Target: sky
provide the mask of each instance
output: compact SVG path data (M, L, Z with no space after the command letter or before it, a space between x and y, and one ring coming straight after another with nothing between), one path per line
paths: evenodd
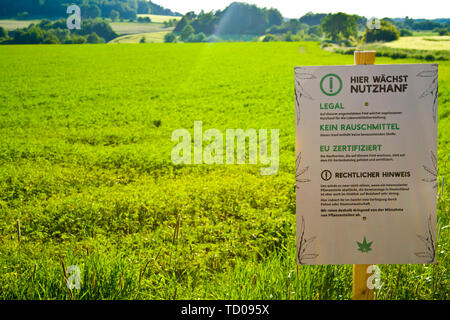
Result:
M234 0L258 5L259 7L276 8L287 18L299 18L303 15L309 12L320 13L335 13L340 11L350 14L356 14L370 18L382 18L386 17L395 18L408 16L411 18L424 18L429 19L450 17L450 1L446 0L429 0L425 1L411 0L360 0L358 1L350 0L258 0ZM213 10L222 10L234 1L224 0L153 0L151 1L174 11L185 13L191 11L198 13L202 9L207 12Z

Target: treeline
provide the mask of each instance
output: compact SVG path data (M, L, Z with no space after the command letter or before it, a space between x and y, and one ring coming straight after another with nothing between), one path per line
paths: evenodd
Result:
M66 25L66 20L61 19L56 21L44 20L37 24L32 24L26 28L21 29L17 29L13 31L8 31L1 27L0 28L0 44L72 44L95 43L102 43L107 42L117 37L117 35L112 29L108 23L97 19L88 19L82 20L81 29L69 31Z
M182 16L182 14L178 12L174 12L169 9L165 8L150 1L139 1L138 4L138 14L153 14L157 15L178 16Z
M258 41L259 36L273 33L286 41L313 40L318 40L321 35L321 31L319 26L321 19L327 14L309 14L299 19L295 19L285 20L281 14L277 9L260 8L255 5L237 2L234 2L222 11L208 12L201 11L198 15L193 12L186 13L183 17L177 24L173 32L165 36L165 42L175 42L180 40L184 42L212 42L225 41L231 36L240 36L251 35L251 40ZM277 37L273 36L266 39L277 39Z
M324 13L308 13L298 19L284 19L279 11L276 9L259 8L255 5L251 5L244 3L234 2L222 11L208 12L201 11L198 15L193 12L186 13L176 26L172 34L167 35L165 41L172 42L180 40L186 42L216 41L227 35L243 35L264 36L263 41L274 41L278 40L289 41L312 40L319 40L327 30L322 30L323 23L329 15ZM345 15L351 18L344 20L345 25L351 23L352 34L358 31L363 31L367 22L367 18L357 15ZM331 34L336 38L333 31Z
M279 40L286 41L318 40L322 37L324 32L328 33L335 38L340 38L341 36L357 35L357 31L363 31L367 22L367 18L356 15L345 15L344 21L339 21L339 19L333 19L332 23L344 23L345 27L349 26L350 32L341 32L336 35L334 31L328 32L329 30L323 28L323 24L330 15L322 13L315 14L310 12L298 19L284 19L279 11L275 9L258 8L257 6L244 3L234 2L225 9L226 10L206 13L202 11L198 15L193 12L187 13L177 24L172 34L166 35L165 42L174 42L180 40L186 42L220 41L227 35L250 35L257 36L252 40L258 40L260 36L264 35L263 41L275 41Z
M368 19L362 16L350 15L340 12L335 14L309 13L298 19L284 19L278 10L262 8L244 3L234 2L222 11L208 12L201 11L198 15L193 12L186 13L177 24L172 34L167 35L165 41L170 42L178 41L189 42L219 41L230 35L247 35L260 36L264 35L263 41L285 41L318 40L324 36L334 42L346 45L351 45L361 41L367 43L382 41L392 41L404 36L412 35L412 30L432 30L442 35L449 34L449 19L423 20L416 20L407 18L401 19L392 19L386 18L379 20L380 28L367 28Z
M58 18L67 16L66 10L69 5L74 4L78 5L81 10L82 18L94 18L101 17L106 18L136 19L137 14L161 14L175 16L181 16L181 14L172 11L150 1L140 0L0 0L0 17L5 18L20 18L24 19L32 17L39 17Z
M251 5L244 3L234 2L222 11L210 12L206 13L202 11L197 15L193 12L186 13L178 23L174 31L176 33L181 33L188 24L194 29L195 33L204 33L205 35L244 34L262 35L271 26L283 24L283 18L280 12L276 9L259 8L255 5Z
M390 19L386 18L392 23L399 29L405 29L417 31L432 31L438 29L444 28L445 29L450 27L450 19L439 19L429 20L417 19L413 19L406 17L402 19Z

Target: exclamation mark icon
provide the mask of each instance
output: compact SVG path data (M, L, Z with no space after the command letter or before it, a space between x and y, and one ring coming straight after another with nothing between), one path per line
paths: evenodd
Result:
M329 85L330 93L334 92L333 91L333 77L330 77L329 80Z

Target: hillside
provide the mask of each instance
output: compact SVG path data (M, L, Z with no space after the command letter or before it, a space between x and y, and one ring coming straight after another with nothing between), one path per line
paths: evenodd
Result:
M108 1L98 0L90 0L89 2L81 0L70 1L71 4L79 5L83 18L93 18L100 17L107 18L111 17L113 11L119 15L122 19L135 19L137 14L150 14L172 16L181 16L181 14L159 5L151 1L143 0L112 0ZM37 1L21 0L0 0L0 18L10 18L19 17L23 19L27 19L31 17L59 18L68 16L66 12L68 5L68 0L41 0Z

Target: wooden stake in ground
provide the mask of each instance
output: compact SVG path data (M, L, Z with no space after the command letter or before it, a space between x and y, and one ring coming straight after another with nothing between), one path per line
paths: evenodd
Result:
M370 265L365 264L361 265L353 265L353 300L373 300L373 290L369 289L367 285L367 281L370 275L367 273L367 269ZM375 64L376 51L354 51L354 61L355 65L362 65Z

